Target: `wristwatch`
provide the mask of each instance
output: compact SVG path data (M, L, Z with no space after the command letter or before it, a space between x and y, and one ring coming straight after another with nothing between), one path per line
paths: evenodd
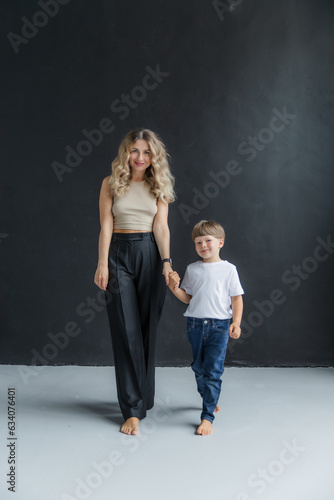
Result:
M162 259L162 263L167 262L169 262L171 265L172 267L172 259L170 258L164 258L166 259Z

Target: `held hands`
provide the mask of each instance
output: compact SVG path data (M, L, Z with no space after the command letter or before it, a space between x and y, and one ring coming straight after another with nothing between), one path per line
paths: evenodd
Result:
M237 339L239 338L241 333L241 329L239 324L235 322L232 322L229 328L229 334L231 338Z
M98 265L95 275L94 279L94 283L101 289L105 291L108 283L109 274L108 265Z
M176 290L179 288L180 278L177 272L175 271L173 271L169 273L169 287L172 291L172 289Z
M163 263L163 267L162 274L164 275L166 283L166 286L169 286L169 276L172 271L172 268L170 263L169 262L165 262Z
M180 281L180 277L176 271L172 271L169 275L169 288L172 293L181 301L186 304L189 304L192 297L192 296L188 294L181 288L179 288Z

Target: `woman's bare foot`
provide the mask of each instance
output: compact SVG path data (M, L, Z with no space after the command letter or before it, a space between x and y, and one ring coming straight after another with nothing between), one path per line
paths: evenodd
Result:
M221 410L219 409L221 409L219 405L217 404L216 408L215 408L214 412L217 412Z
M197 429L197 431L196 431L198 435L208 435L212 433L213 432L212 423L205 419L203 419L201 423Z
M130 417L132 418L128 418L124 423L121 428L121 432L125 434L132 435L136 435L138 432L138 427L139 419L135 417Z

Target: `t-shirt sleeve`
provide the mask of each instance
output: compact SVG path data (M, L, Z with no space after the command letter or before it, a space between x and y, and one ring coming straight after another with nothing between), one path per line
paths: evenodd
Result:
M229 284L229 295L231 296L235 296L244 294L244 291L241 285L238 273L236 267L234 266L232 270L231 276Z
M187 294L192 295L193 295L192 292L190 280L190 274L188 266L180 286Z

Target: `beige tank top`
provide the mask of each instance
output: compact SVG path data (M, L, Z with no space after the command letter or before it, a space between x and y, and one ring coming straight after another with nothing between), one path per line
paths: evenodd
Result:
M129 189L125 195L125 196L114 198L113 201L112 209L114 220L114 229L129 229L147 231L152 231L154 217L157 211L157 201L153 194L150 191L145 181L139 182L130 181Z

